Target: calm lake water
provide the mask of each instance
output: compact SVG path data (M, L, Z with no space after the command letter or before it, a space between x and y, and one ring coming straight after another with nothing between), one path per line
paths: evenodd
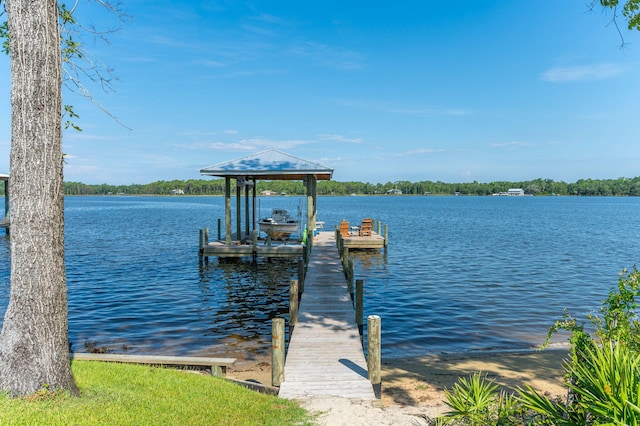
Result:
M343 218L355 224L369 216L389 225L390 246L387 253L354 253L356 277L365 281L365 315L376 314L382 317L384 358L444 352L528 348L542 343L550 325L561 317L565 308L580 319L597 309L617 282L619 271L640 263L640 198L506 197L319 197L319 217L330 230ZM214 238L217 219L225 217L222 197L112 197L69 197L65 199L66 247L69 298L69 335L75 351L84 351L87 343L121 352L153 354L250 356L270 353L271 318L288 316L288 282L296 277L297 264L288 260L259 261L257 266L246 263L219 263L215 257L203 265L198 262L198 228L210 227ZM10 252L8 238L0 238L0 314L3 318L9 295ZM260 197L260 206L264 214L277 206L296 212L300 199L295 197Z

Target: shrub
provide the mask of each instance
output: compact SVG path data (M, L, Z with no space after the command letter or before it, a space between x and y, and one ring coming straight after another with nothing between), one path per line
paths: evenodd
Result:
M640 425L640 321L636 312L639 305L637 299L640 295L640 274L635 267L630 272L623 270L619 276L617 289L611 291L600 309L600 315L589 314L588 318L593 330L591 334L568 313L551 327L543 348L547 345L554 334L561 330L570 331L570 358L565 364L568 393L566 401L554 400L540 394L529 386L518 390L515 397L497 393L497 386L487 383L486 379L477 374L468 379L460 379L451 392L446 392L447 404L454 409L438 420L438 424L456 424L477 425L526 424L566 426L573 425Z
M489 425L487 424L506 425L511 424L511 418L516 411L514 398L504 391L498 392L498 386L487 380L486 375L477 372L468 378L460 378L451 391L445 391L446 403L452 410L446 413L444 418L439 419L439 424Z

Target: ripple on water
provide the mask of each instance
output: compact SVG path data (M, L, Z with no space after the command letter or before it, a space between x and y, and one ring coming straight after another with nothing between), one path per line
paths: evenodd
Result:
M390 246L387 253L353 252L357 278L365 281L365 314L382 316L383 357L472 350L520 348L540 345L553 321L561 317L565 307L582 319L589 311L596 311L616 282L620 270L639 263L640 240L628 236L640 221L640 198L496 197L319 197L320 218L329 230L342 219L358 224L363 217L372 217L389 225ZM262 260L255 267L247 263L210 261L199 265L197 257L198 229L208 227L217 232L217 218L223 218L224 206L222 197L68 197L65 201L65 226L70 338L76 350L83 350L86 341L118 351L194 355L269 353L272 317L288 317L288 282L297 276L295 262ZM4 315L9 296L9 239L0 238L0 315ZM296 211L297 197L261 197L262 210L267 212L274 206Z

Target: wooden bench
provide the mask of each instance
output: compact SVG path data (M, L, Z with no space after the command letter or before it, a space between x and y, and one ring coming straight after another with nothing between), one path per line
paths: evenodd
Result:
M205 366L210 368L213 376L222 377L226 372L227 367L233 366L237 362L235 358L194 357L190 356L158 356L146 355L124 354L76 353L69 353L70 360L81 360L110 362L133 363L149 365L176 366Z

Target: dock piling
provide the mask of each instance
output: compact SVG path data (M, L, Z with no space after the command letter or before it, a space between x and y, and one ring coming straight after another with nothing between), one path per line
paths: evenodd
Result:
M289 316L290 334L292 334L294 328L298 318L299 297L298 288L298 280L291 280L290 283L289 308Z
M357 323L361 339L362 343L363 335L363 311L364 313L363 304L363 299L364 287L363 280L359 279L361 280L356 280L356 288L355 307L356 323Z
M304 291L305 275L305 263L303 259L298 260L298 273L299 291L300 297L301 297Z
M367 331L368 329L368 352L367 363L369 379L373 387L374 393L377 399L381 399L381 318L376 315L370 315L368 318Z
M272 321L272 386L280 386L284 380L284 363L285 355L284 357L285 339L284 326L285 322L283 318L274 318Z
M348 291L351 297L353 303L354 299L354 263L352 259L349 259L348 263L348 267L345 272L347 280Z
M384 241L384 243L385 253L388 246L388 224L385 224Z

